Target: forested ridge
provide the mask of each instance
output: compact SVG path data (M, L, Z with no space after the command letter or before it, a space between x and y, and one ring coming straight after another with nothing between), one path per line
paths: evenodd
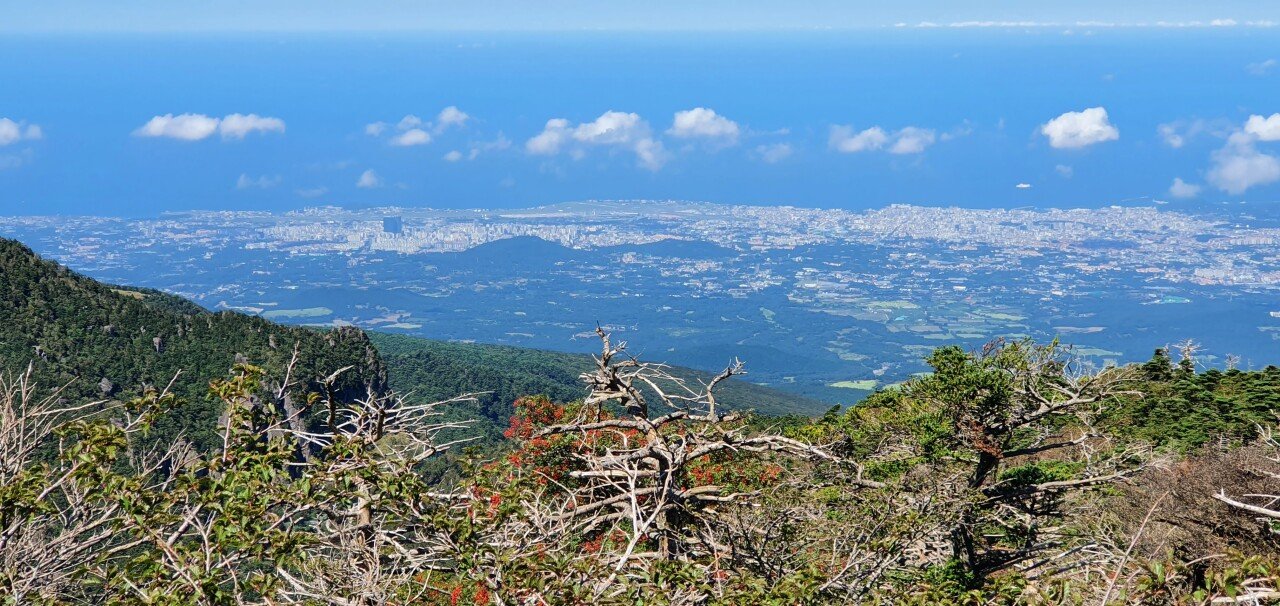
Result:
M1263 604L1280 602L1280 443L1272 438L1280 396L1280 369L1205 368L1192 345L1157 350L1146 364L1095 366L1060 344L997 340L977 351L941 346L927 360L933 370L854 406L811 417L786 413L786 396L746 383L730 351L722 373L692 372L636 358L604 330L596 357L277 326L258 318L207 311L163 293L102 285L38 258L19 244L0 240L0 357L0 596L14 604L646 604Z
M269 381L277 381L297 346L299 363L295 369L313 390L317 380L348 365L355 368L339 377L335 387L352 399L367 389L386 390L389 378L395 389L432 402L462 393L477 392L473 410L487 439L495 440L512 412L512 403L521 396L542 394L569 401L585 393L578 376L592 367L588 356L518 348L446 342L343 328L323 331L282 325L233 311L211 312L185 299L154 290L103 284L40 257L21 243L0 238L0 360L10 373L34 364L34 378L45 386L64 386L63 397L84 400L126 400L140 395L144 387L172 385L171 391L188 403L159 422L161 438L183 433L202 447L212 447L216 422L222 411L207 393L209 380L224 375L237 361L250 361L263 368ZM742 382L726 389L725 404L772 414L793 413L812 414L825 408L821 403ZM707 378L705 373L680 369L682 376Z
M215 425L223 409L207 393L210 380L222 376L239 360L257 363L276 381L297 347L299 362L295 371L306 385L343 367L352 366L334 385L348 397L357 397L368 388L385 390L385 370L372 344L360 330L340 329L324 332L275 324L263 319L232 312L210 312L182 298L152 290L102 284L34 254L29 248L13 240L0 239L0 366L12 373L33 365L33 378L46 387L65 387L60 396L70 400L127 400L141 395L145 385L163 388L173 382L170 390L187 404L158 421L161 437L185 436L204 448L212 448L216 439Z
M476 393L476 401L469 406L478 423L474 429L490 437L497 437L514 411L513 403L523 396L544 395L555 401L566 402L580 399L588 393L580 375L593 371L594 365L591 356L507 346L449 342L375 332L368 335L386 362L390 387L401 393L413 394L414 399L422 401L442 400L461 393ZM767 416L799 415L812 416L831 408L829 404L741 381L725 384L720 398L726 407ZM670 369L677 376L692 382L711 380L713 374L679 367Z

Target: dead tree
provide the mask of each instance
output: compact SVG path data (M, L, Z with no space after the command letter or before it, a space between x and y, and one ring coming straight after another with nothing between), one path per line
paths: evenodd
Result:
M313 535L299 566L277 570L284 582L278 599L285 602L347 606L382 604L394 599L405 600L405 588L427 591L427 585L411 582L416 575L452 567L447 533L432 523L433 516L466 500L464 495L440 491L418 476L416 466L474 438L446 438L469 427L472 423L440 421L441 407L475 400L470 394L439 402L417 403L393 393L381 394L370 389L365 397L350 403L340 400L333 386L346 367L323 379L323 393L307 407L283 407L288 413L268 430L284 432L299 445L298 451L312 453L297 463L300 472L323 496L315 506ZM319 429L309 430L300 418L314 406L324 419ZM278 389L277 400L284 403L288 380Z
M1280 490L1273 491L1276 494L1266 493L1251 493L1233 496L1229 496L1225 488L1219 488L1214 498L1234 509L1251 515L1256 518L1268 533L1280 534L1272 520L1280 520ZM1271 428L1259 428L1261 435L1260 442L1277 452L1268 459L1280 466L1280 444ZM1280 480L1280 468L1274 470L1268 469L1258 469L1254 471L1274 480Z
M581 376L590 391L576 417L542 427L531 434L530 440L559 440L572 445L572 469L562 477L547 477L547 492L529 500L527 523L551 543L564 536L612 537L616 548L607 554L607 576L595 580L596 595L608 593L617 579L635 567L662 560L705 562L732 560L740 554L733 544L722 543L728 508L757 494L753 491L736 491L709 481L700 481L693 472L697 464L718 456L763 457L770 453L796 459L834 460L833 456L821 448L779 435L751 435L736 413L726 412L717 402L715 389L725 380L744 373L743 364L737 359L708 381L675 375L667 365L643 362L626 354L626 343L613 344L607 331L596 329L603 345L594 370Z
M56 431L106 410L120 413L105 439L126 438L141 431L147 420L128 411L121 405L109 406L99 401L65 406L59 388L41 396L29 366L25 373L11 377L0 377L0 488L5 496L0 508L0 592L19 603L60 602L77 594L78 576L90 563L109 563L146 541L117 532L126 514L120 504L93 481L110 462L60 435ZM166 452L135 453L130 465L142 475L156 475L171 462L181 458L182 444Z

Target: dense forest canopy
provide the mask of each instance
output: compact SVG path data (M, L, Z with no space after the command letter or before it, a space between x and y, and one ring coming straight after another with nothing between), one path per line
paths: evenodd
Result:
M345 373L334 386L348 397L358 397L368 389L385 390L385 369L367 337L359 330L339 329L323 333L303 328L282 326L259 318L230 312L209 312L186 300L155 291L102 284L38 256L20 243L0 238L0 364L12 373L33 364L33 379L46 386L66 386L61 396L77 400L127 400L141 395L146 386L162 388L171 383L170 391L188 403L159 421L161 434L172 437L181 433L205 449L214 447L216 422L223 410L208 394L209 380L224 375L239 359L261 365L276 382L296 349L300 363L294 370L305 386L315 388L315 381L340 368L354 365L354 372Z

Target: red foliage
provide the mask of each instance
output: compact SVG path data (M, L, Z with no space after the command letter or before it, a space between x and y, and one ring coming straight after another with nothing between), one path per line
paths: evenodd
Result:
M611 533L598 535L596 538L584 541L581 548L584 553L598 553L607 545L616 546L625 544L628 540L627 534L619 529L615 529Z
M550 425L562 419L565 413L564 407L556 404L546 397L540 396L520 398L514 402L515 412L511 418L508 429L504 431L504 436L510 439L528 439L537 428Z
M692 461L686 469L687 479L693 486L708 485L716 485L741 489L755 488L776 483L781 476L784 470L781 466L771 463L759 463L740 460L732 454L720 453Z

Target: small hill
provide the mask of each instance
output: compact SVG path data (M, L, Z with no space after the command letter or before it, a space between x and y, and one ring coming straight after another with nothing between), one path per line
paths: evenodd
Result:
M355 366L338 384L344 395L359 396L369 387L384 389L386 375L377 353L361 330L341 329L325 332L279 325L260 318L229 312L210 312L189 301L157 291L107 285L78 274L54 262L43 259L17 241L0 239L0 371L20 372L32 363L37 382L46 388L66 386L63 396L70 400L124 400L139 394L145 385L163 387L173 381L173 391L188 402L156 428L161 437L182 434L204 448L216 444L216 423L221 411L207 395L209 380L223 377L239 359L264 367L270 376L278 380L297 345L300 362L293 375L306 389L338 368Z

